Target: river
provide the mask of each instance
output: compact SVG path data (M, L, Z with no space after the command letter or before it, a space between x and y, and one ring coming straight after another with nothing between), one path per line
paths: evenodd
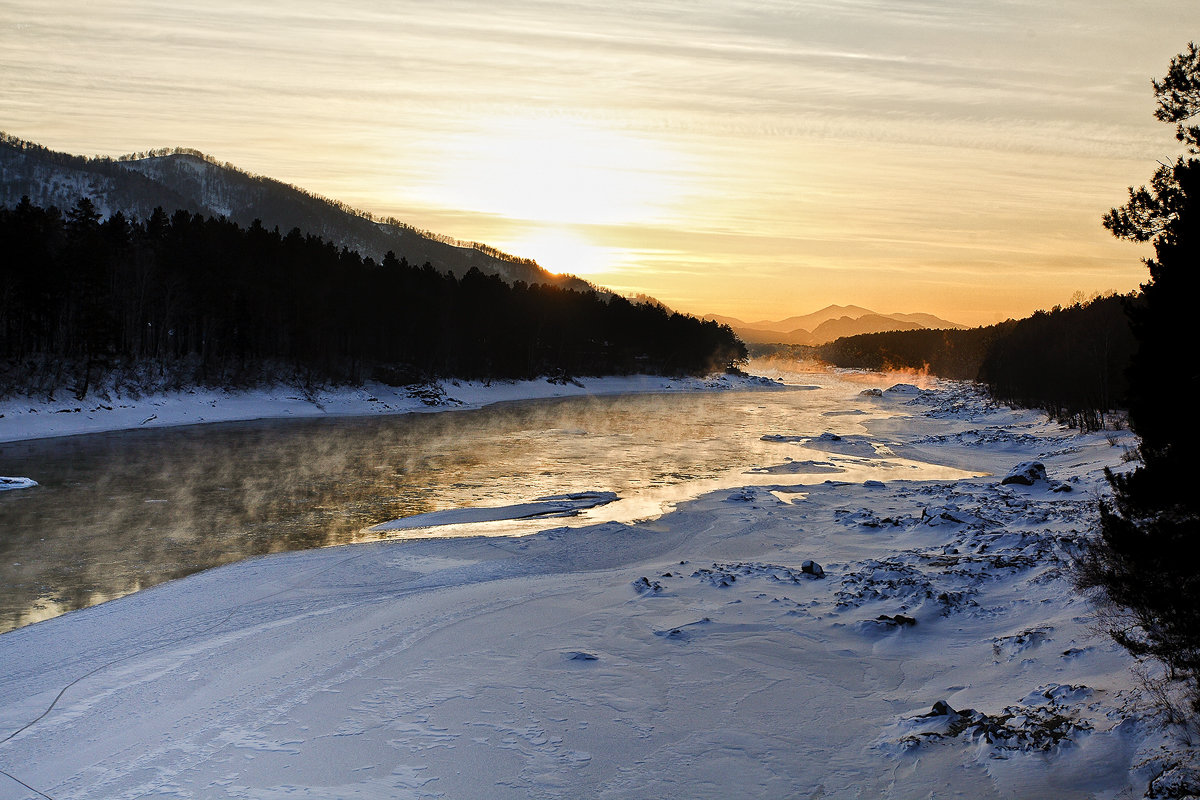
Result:
M892 414L891 405L858 394L866 386L890 386L885 376L852 377L817 374L804 376L806 385L772 390L573 398L501 404L478 410L387 417L260 421L64 437L0 445L0 474L32 476L38 488L0 493L0 631L9 630L208 568L263 554L389 538L458 535L510 535L608 520L632 521L661 514L680 500L722 487L895 477L899 465L907 478L941 477L945 472L923 465L861 458L840 464L844 472L747 473L814 455L793 443L764 440L763 435L863 434L865 422ZM572 518L449 526L388 534L365 530L386 520L445 509L522 503L548 494L611 490L623 499Z

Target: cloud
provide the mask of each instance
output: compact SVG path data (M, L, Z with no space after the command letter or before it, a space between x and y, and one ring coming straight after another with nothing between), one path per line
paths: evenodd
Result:
M802 294L812 274L839 274L855 291L871 281L897 286L960 258L986 286L998 275L1022 275L1033 293L1053 263L1089 279L1123 256L1093 243L1105 238L1095 219L1175 147L1170 130L1152 121L1148 82L1178 49L1179 0L1130 3L1111 0L839 0L686 2L384 2L253 4L216 0L201 7L142 0L36 2L9 0L0 30L0 102L8 131L71 152L111 154L180 144L374 211L413 215L408 222L465 239L501 241L530 217L556 209L560 223L621 222L586 229L591 240L625 254L621 274L662 272L654 291L670 300L670 279L712 285L710 294L729 293L720 270L735 268L748 277L743 291L769 298ZM573 173L596 131L612 143L609 154L652 154ZM521 194L507 189L521 180L511 163L522 158L545 173ZM679 295L705 297L705 287L688 285ZM553 199L588 188L595 198ZM529 149L558 153L555 158L535 159ZM872 270L890 263L894 278ZM1094 261L1073 260L1084 249Z

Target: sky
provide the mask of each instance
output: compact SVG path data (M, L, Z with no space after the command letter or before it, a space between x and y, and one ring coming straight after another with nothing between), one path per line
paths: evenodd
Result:
M756 321L807 313L833 303L861 305L882 312L929 312L964 324L985 324L1070 302L1076 292L1128 291L1144 280L1149 247L1116 241L1100 226L1101 215L1180 151L1171 127L1154 120L1150 79L1163 76L1170 58L1200 34L1200 5L1193 0L849 0L576 3L541 0L410 2L388 0L239 2L0 0L0 130L60 151L110 156L178 145L420 228L490 245L629 294L648 294L679 310Z

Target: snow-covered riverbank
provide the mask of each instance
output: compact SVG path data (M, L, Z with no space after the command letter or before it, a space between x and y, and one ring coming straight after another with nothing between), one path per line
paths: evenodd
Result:
M705 378L672 378L644 375L573 379L557 383L546 380L499 382L446 381L433 386L397 387L371 382L359 387L326 387L305 391L291 385L240 391L197 389L139 396L88 397L81 401L62 391L55 399L19 397L0 400L0 442L99 432L261 419L383 415L481 407L493 403L575 396L657 392L687 392L758 388L781 388L777 383L758 377L720 374Z
M526 537L385 542L278 555L216 569L0 636L0 769L52 798L198 797L202 798L877 797L1063 798L1136 797L1186 755L1154 726L1124 653L1092 629L1092 609L1066 579L1068 552L1093 527L1104 466L1120 467L1123 439L1066 431L1038 414L991 408L965 388L900 389L871 400L906 413L869 424L867 435L835 438L804 431L768 431L783 464L838 457L927 459L994 475L951 482L823 482L838 475L778 473L779 483L707 494L650 523L555 529ZM1034 459L1045 465L1049 480L1001 485L1010 467ZM0 799L40 796L0 774Z

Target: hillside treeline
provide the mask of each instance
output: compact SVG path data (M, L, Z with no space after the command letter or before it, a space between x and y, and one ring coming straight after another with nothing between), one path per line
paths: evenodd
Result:
M268 228L286 232L295 227L380 261L388 250L405 255L414 264L432 263L439 271L451 271L460 279L473 265L487 274L499 274L507 281L553 284L584 291L595 288L575 276L550 274L530 259L514 258L486 245L463 241L417 229L393 218L383 218L261 175L256 175L187 148L160 149L121 158L75 156L57 152L0 132L0 204L14 206L27 194L35 205L65 209L74 205L81 193L87 195L106 216L119 210L128 218L145 219L157 208L184 209L207 216L224 216L246 228L257 218Z
M160 195L171 190L139 172L137 162L168 158L172 156L187 156L241 177L249 183L277 185L317 205L328 205L350 216L408 231L421 237L454 247L472 249L501 260L528 266L536 266L536 260L513 255L481 242L466 241L413 226L392 216L379 216L337 200L319 195L306 189L243 170L230 162L218 160L194 148L183 147L159 148L129 154L113 158L103 156L89 157L56 152L46 147L0 131L0 148L6 148L35 156L39 162L77 170L85 170L110 177L115 177L132 186L135 196L139 188L145 196ZM127 192L118 192L125 203L134 202ZM183 196L176 194L172 199L180 206L185 205ZM125 163L133 163L134 170L124 168ZM189 166L183 164L178 170L190 170Z
M0 212L0 355L14 372L25 362L60 360L83 372L70 377L77 393L85 393L91 376L111 366L144 360L195 363L198 383L261 380L263 364L283 365L316 381L355 382L372 377L411 383L436 377L503 379L553 375L597 375L635 372L700 373L743 361L746 349L728 327L620 298L544 285L510 284L474 270L459 279L428 266L416 267L390 253L379 263L295 229L284 234L256 223L245 229L227 220L178 211L169 216L159 208L145 220L131 220L119 213L104 221L86 197L67 212L33 206L28 200Z
M836 340L817 349L819 358L837 366L873 369L922 369L943 377L979 381L1000 401L1045 410L1054 417L1086 429L1102 428L1107 412L1124 407L1127 390L1126 371L1136 345L1125 308L1138 301L1135 297L1112 295L1036 313L1027 318L969 330L915 330L860 335Z

